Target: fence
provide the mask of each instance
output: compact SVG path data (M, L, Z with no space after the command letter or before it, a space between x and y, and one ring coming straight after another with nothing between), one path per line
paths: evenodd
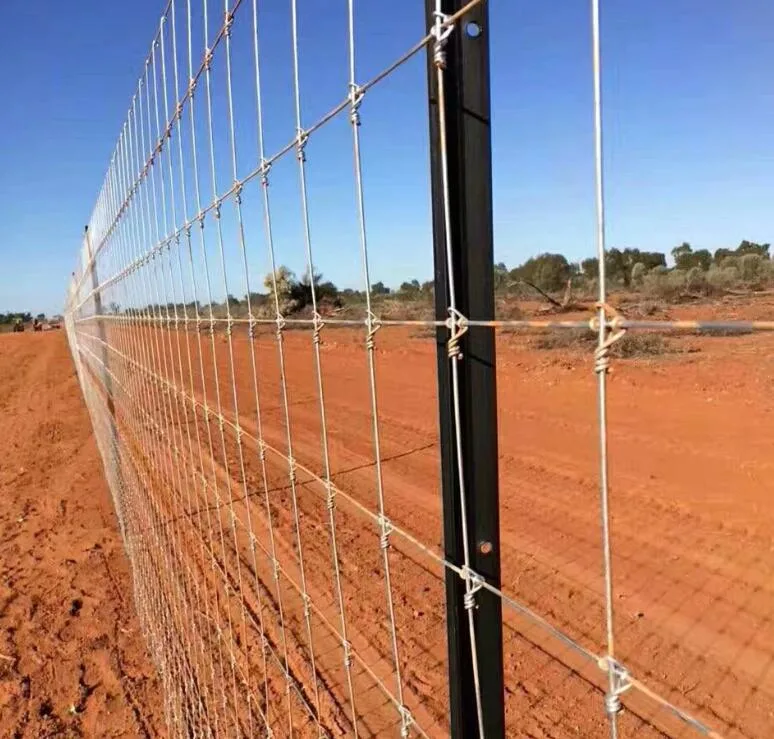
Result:
M594 318L562 321L495 318L493 279L488 3L484 0L426 0L424 32L363 79L356 53L365 46L354 1L305 19L338 38L307 58L318 76L302 87L304 43L314 45L295 0L285 14L256 0L215 3L170 0L162 16L88 226L67 299L66 329L132 568L136 608L162 681L170 734L192 736L238 735L473 736L534 735L521 704L511 705L516 687L531 696L528 705L562 734L608 732L643 736L690 733L718 736L706 722L707 705L688 701L675 684L639 676L616 656L607 452L606 393L611 348L626 331L740 325L625 319L606 303L598 2L592 2L599 297ZM599 335L594 356L597 390L604 643L559 624L501 584L501 557L495 331L576 329L590 326ZM401 192L401 152L391 106L411 105L429 111L430 135L416 149L430 165L435 276L432 292L418 285L414 316L386 296L371 267L391 259L382 233L400 233L400 210L415 194ZM318 273L318 266L359 260L361 278L344 305ZM368 189L397 197L391 217L371 221ZM406 69L427 75L428 92L396 87ZM368 42L375 44L406 17L396 11L393 21L381 14ZM334 50L342 50L342 75L326 76ZM749 330L772 330L774 323L747 322ZM392 182L367 176L382 165ZM388 160L368 163L368 146ZM439 468L442 504L433 493ZM301 280L283 265L300 264ZM322 109L312 118L302 102ZM539 675L530 688L522 672Z

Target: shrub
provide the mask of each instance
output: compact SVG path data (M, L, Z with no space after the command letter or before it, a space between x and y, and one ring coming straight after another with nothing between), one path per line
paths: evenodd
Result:
M631 273L631 284L640 288L643 285L644 279L647 273L647 268L643 262L638 262L633 265Z
M611 355L615 357L630 358L645 356L656 356L672 352L673 350L663 335L655 333L641 333L629 332L623 336L621 340L611 346Z
M739 273L735 266L721 268L712 268L707 272L706 279L713 292L721 293L732 288L737 282L739 278Z
M685 287L687 291L694 293L700 293L704 294L708 292L708 284L705 273L701 267L695 266L687 271L685 278Z
M745 254L739 258L740 275L743 281L752 283L757 281L760 277L763 258L758 254Z
M753 333L753 329L745 326L728 326L724 327L707 327L701 328L696 331L696 335L700 336L719 337L728 337L748 335Z
M720 267L723 269L733 269L738 272L739 270L739 261L738 257L732 256L727 256L722 258L720 262Z
M663 335L656 333L627 332L620 340L613 344L610 350L611 356L621 358L633 358L645 356L656 356L672 352L672 348ZM533 346L538 349L549 350L581 350L592 351L598 340L598 333L589 329L556 329L540 335L533 341Z
M663 272L657 267L644 277L644 288L645 292L653 296L667 300L674 300L680 297L686 286L686 273L681 270L675 270Z

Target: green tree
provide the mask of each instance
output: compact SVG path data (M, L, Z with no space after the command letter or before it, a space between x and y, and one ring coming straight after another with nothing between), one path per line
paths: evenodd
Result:
M684 242L679 246L674 248L671 252L675 262L675 266L679 269L688 271L695 266L703 270L708 270L713 260L711 253L706 249L702 249L695 251L688 242Z
M693 250L691 246L688 242L683 242L682 244L672 249L671 254L675 262L675 266L679 269L688 269L691 265Z
M399 289L401 293L403 293L408 296L413 296L420 292L421 288L420 282L416 278L410 281L406 281L401 284Z
M595 279L598 275L599 260L595 257L582 260L581 265L581 273L588 279Z
M493 277L494 281L494 290L498 291L506 290L510 281L508 268L503 261L494 265L494 273Z
M737 248L735 253L740 256L751 254L758 255L762 258L769 258L769 252L770 244L766 243L764 244L743 240Z
M558 291L564 287L571 273L570 265L564 255L545 253L529 259L524 263L510 272L510 280L520 280L546 291Z

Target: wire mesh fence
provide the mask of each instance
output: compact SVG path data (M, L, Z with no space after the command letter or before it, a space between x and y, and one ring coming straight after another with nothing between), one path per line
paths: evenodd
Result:
M774 322L655 321L628 319L607 305L598 2L591 2L599 292L593 315L566 320L504 319L493 314L487 0L409 2L413 16L395 15L396 28L410 16L421 30L400 49L382 43L383 64L361 65L357 53L391 22L380 15L372 29L359 22L355 0L323 13L312 4L170 0L162 14L82 244L67 300L65 326L132 568L136 607L163 684L170 733L189 736L457 736L540 735L539 712L558 735L720 735L707 704L683 699L678 682L653 678L650 668L617 656L607 452L607 383L611 350L628 330L774 329ZM509 577L542 543L510 538L497 517L506 515L511 498L498 502L498 442L495 337L506 331L589 329L596 331L600 540L602 575L584 589L576 623L539 610ZM400 238L400 208L417 194L402 187L400 137L388 112L408 104L429 115L430 131L410 152L431 165L420 186L432 193L435 284L416 287L417 304L397 311L375 276L391 257L386 232ZM358 281L344 306L319 271L342 261L357 265ZM560 600L570 580L547 583ZM528 688L524 672L539 676Z

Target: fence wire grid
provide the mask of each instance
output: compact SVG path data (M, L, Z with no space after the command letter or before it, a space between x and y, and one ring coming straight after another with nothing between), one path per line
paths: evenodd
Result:
M472 691L461 699L476 736L496 736L499 711L508 736L534 736L527 715L509 707L524 659L543 668L531 705L555 711L554 730L566 735L590 715L582 731L637 736L720 736L703 709L628 665L616 653L607 449L606 392L611 347L626 331L735 327L772 331L774 322L631 321L608 306L606 289L599 5L591 1L599 296L589 320L508 320L462 312L454 277L453 178L449 176L450 137L444 112L448 86L447 46L461 36L471 45L487 35L487 1L417 3L416 19L427 24L414 41L361 79L357 53L364 43L354 0L336 10L348 74L321 84L332 103L312 118L305 107L309 86L301 72L310 23L323 23L320 10L298 0L276 5L252 0L170 0L161 17L84 237L66 301L67 334L133 573L134 600L161 679L169 734L176 736L446 736L453 730L448 682L456 679L447 652L448 579L461 583ZM460 373L469 361L466 342L478 331L588 328L598 333L594 359L598 396L599 500L604 641L567 628L475 568L473 552L482 547L466 524L478 493L468 488L464 442L470 430L461 400ZM429 71L439 110L427 146L439 165L436 199L445 242L435 247L446 261L446 305L433 317L390 314L371 265L390 259L377 232L391 223L369 221L367 146L387 146L397 133L370 117L369 104L410 66ZM437 424L433 339L440 336L449 370L452 423L444 442L454 446L463 557L450 561L442 542L440 496L411 477L439 467L438 439L387 419L394 408L408 406ZM480 685L494 668L480 657L480 599L492 595L503 608L504 689L488 696ZM317 267L342 259L359 262L361 303L353 312L333 305ZM344 186L349 210L348 251L317 252L315 217L329 230L343 228L337 211L326 220L331 189ZM429 366L413 378L400 373L405 341L430 335ZM286 263L306 274L292 293ZM334 158L339 175L311 182ZM281 126L269 122L272 105L287 113ZM391 361L398 370L383 381L378 368ZM428 108L427 90L408 102ZM403 456L409 466L400 474L394 470ZM326 67L318 48L311 63Z

